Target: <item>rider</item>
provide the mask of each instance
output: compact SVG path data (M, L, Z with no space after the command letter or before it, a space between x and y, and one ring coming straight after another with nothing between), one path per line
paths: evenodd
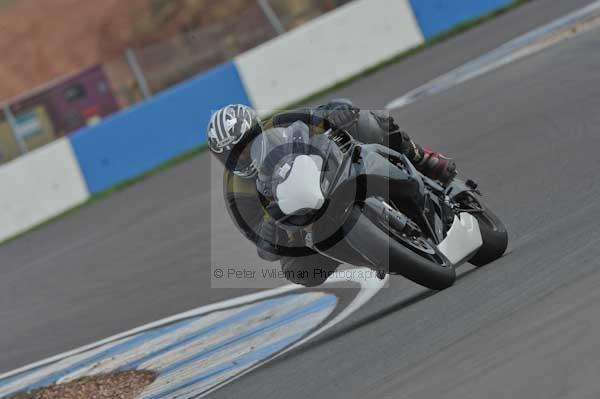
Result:
M391 116L385 112L361 110L348 100L342 99L333 101L313 109L302 109L280 113L267 121L262 122L254 110L244 105L229 105L214 113L209 123L207 131L209 149L225 166L226 204L233 221L244 234L256 244L258 255L263 259L269 261L280 260L285 276L293 282L308 286L319 285L326 280L327 274L335 270L339 263L307 248L301 256L288 254L281 250L278 244L290 238L286 232L279 228L264 210L256 187L258 173L257 166L250 156L252 140L263 132L273 127L284 127L300 120L310 127L311 135L319 134L330 128L343 128L360 142L367 144L381 144L405 155L421 173L444 184L452 180L456 173L456 166L454 161L428 149L424 149L413 141L408 134L402 131Z

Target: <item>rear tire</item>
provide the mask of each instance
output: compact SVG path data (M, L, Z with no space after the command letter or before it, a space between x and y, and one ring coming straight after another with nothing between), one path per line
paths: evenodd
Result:
M345 239L354 249L372 262L374 268L389 268L390 274L399 274L412 281L433 290L443 290L453 285L456 279L456 273L453 265L448 262L444 265L439 264L425 258L410 250L392 237L365 214L359 206L355 206L352 212L348 229L345 233Z

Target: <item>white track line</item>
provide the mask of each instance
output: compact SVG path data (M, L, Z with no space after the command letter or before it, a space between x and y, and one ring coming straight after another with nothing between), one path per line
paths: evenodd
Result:
M217 351L167 373L159 373L157 380L144 390L139 399L157 397L162 397L171 390L173 385L179 384L183 385L174 392L179 395L180 391L185 390L191 393L191 387L196 384L195 393L200 393L222 382L223 378L220 372L208 378L203 377L201 382L189 383L207 371L216 369L226 366L233 366L232 374L236 374L262 360L269 357L270 353L264 355L249 364L235 365L240 358L262 350L276 342L289 336L304 335L317 326L335 310L335 301L325 308L300 316L288 323L280 324L262 334L256 334L247 340L231 345L223 350Z
M203 397L213 392L239 378L260 367L266 363L300 346L326 331L338 324L348 317L365 304L383 288L385 287L389 279L388 274L383 281L376 278L369 279L360 281L361 286L361 290L351 303L341 312L331 320L316 331L268 359L260 362L234 376L220 384L202 393L197 398ZM334 281L327 281L327 283L345 281L341 278L335 278Z
M385 108L391 110L400 108L424 98L447 90L460 84L523 58L541 51L561 41L574 36L582 32L596 27L598 21L587 21L591 18L599 17L600 11L600 0L595 2L583 8L566 15L550 23L508 42L494 50L451 71L427 83L388 103ZM576 23L583 23L582 28L576 32L569 31L565 28Z
M110 337L48 358L19 368L0 375L0 380L44 366L113 342L119 340L159 327L182 320L229 308L243 305L260 300L297 290L303 287L293 284L289 284L284 286L269 290L251 294L204 306L160 320Z
M15 379L3 387L4 393L16 387L25 389L33 384L50 371L84 361L93 353L100 352L128 340L130 338L140 339L140 333L150 333L157 328L173 324L174 331L170 331L166 334L185 338L185 334L193 329L195 321L189 319L198 317L210 313L208 321L219 321L225 316L217 311L227 310L226 315L236 314L239 309L231 309L293 292L305 288L297 285L287 285L281 287L205 306L137 328L71 351L60 354L10 372L0 376L0 380L14 377ZM342 321L367 302L387 284L387 278L383 281L375 278L369 268L353 269L351 276L357 276L357 280L353 280L342 274L333 275L321 288L349 281L360 286L360 290L347 307L316 331L310 334L310 329L304 330L298 337L299 341L286 343L281 353L273 355L269 353L267 357L254 359L245 366L199 384L192 391L203 394L213 391L285 352L297 347ZM112 358L101 359L90 362L90 366L84 366L65 376L60 380L68 380L80 376L94 374L100 371L111 371L112 366L119 368L118 357L127 362L137 357L139 353L145 353L148 346L142 342ZM160 336L151 339L154 344L163 347L172 342L171 337ZM300 297L307 297L297 303L302 307L307 300L319 294L307 292ZM186 355L186 351L182 352L173 351L174 359ZM178 328L174 323L187 321L191 324ZM191 341L186 346L187 350L197 344ZM243 354L242 344L234 347ZM279 312L292 309L285 305ZM19 373L27 373L20 378ZM185 387L186 391L190 392L190 387ZM202 393L206 388L211 390ZM217 355L212 359L219 359Z
M142 358L147 355L158 354L135 367L139 369L150 369L158 372L167 365L179 360L188 353L198 352L205 348L223 341L237 335L249 326L259 325L262 320L284 314L294 309L296 305L290 297L290 300L269 308L222 328L218 328L207 332L183 345L176 345L171 349L161 353L165 348L183 341L190 335L194 335L219 321L241 313L253 305L247 305L237 308L213 313L200 318L193 323L172 333L152 339L116 355L104 358L79 369L61 378L58 383L68 382L84 376L96 375L110 372L131 362ZM298 301L304 301L301 296Z

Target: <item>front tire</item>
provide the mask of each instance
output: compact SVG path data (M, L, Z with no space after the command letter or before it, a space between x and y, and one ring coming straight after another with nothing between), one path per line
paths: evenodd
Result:
M506 250L508 245L508 233L506 228L502 221L487 207L471 195L470 202L471 207L477 207L480 211L471 213L478 221L483 243L482 247L478 251L468 262L478 267L486 265L502 257Z
M389 268L390 274L399 274L416 283L433 290L443 290L453 285L456 279L456 273L452 264L446 260L442 265L419 255L400 243L394 238L376 221L371 220L358 205L353 209L348 227L345 233L345 239L355 250L371 261L374 268Z

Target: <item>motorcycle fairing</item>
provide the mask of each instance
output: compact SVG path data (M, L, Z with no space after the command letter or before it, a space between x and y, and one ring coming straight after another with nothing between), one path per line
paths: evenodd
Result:
M437 246L442 254L448 258L452 264L457 265L465 261L481 247L483 243L478 221L475 217L468 213L462 212L459 216L455 216L454 221L451 227L448 231L446 238Z

